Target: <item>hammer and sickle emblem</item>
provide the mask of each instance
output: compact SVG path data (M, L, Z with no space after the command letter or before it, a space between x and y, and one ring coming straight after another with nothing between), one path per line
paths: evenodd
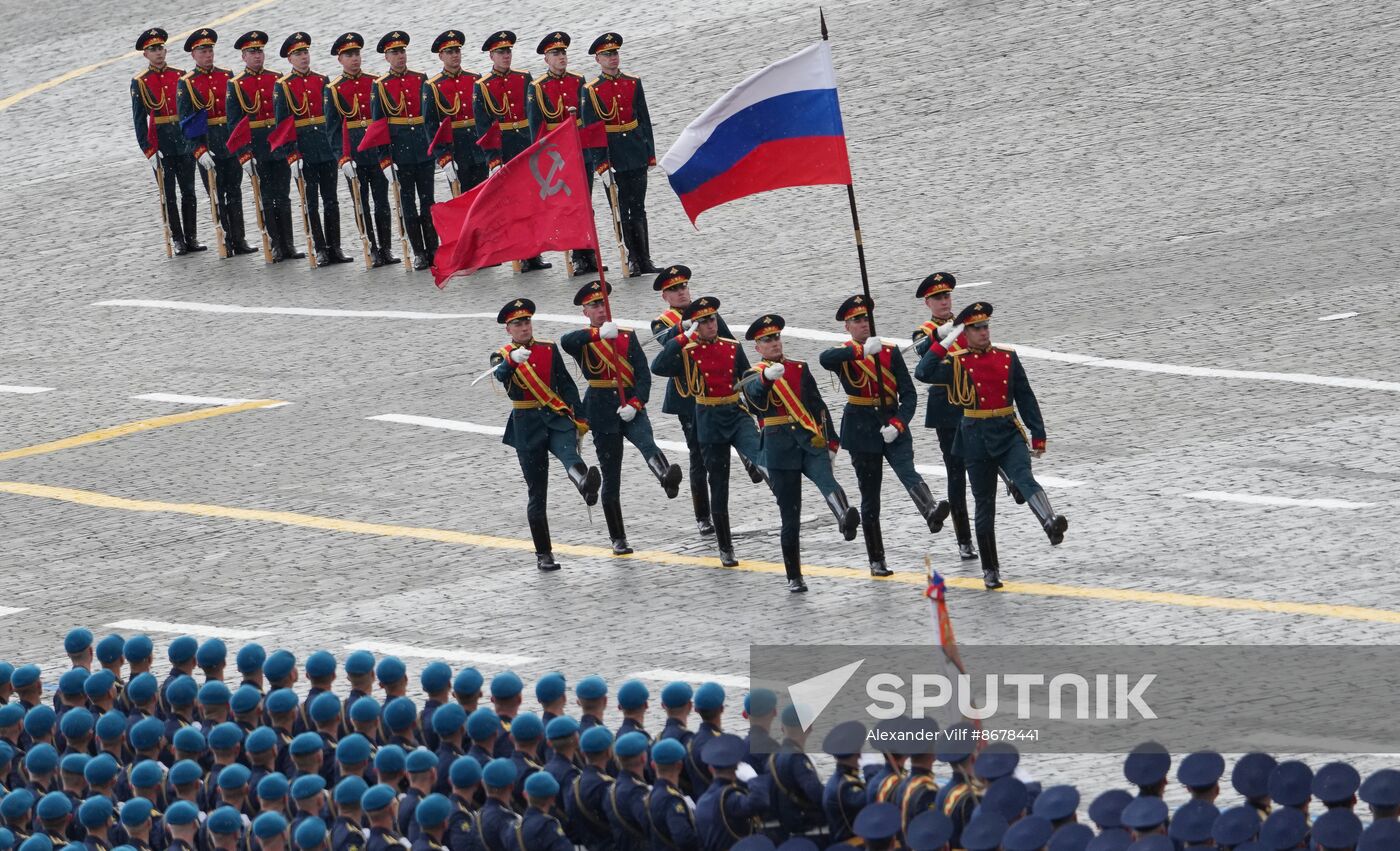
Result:
M529 158L529 166L532 173L540 188L540 198L544 199L552 196L562 190L566 196L572 196L572 191L567 182L560 173L563 169L565 164L562 156L557 149L557 145L551 144L543 147ZM547 156L551 160L547 172L542 174L540 162L542 158Z

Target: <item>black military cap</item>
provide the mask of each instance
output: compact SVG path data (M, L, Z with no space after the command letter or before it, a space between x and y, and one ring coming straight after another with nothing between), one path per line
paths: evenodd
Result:
M279 57L286 58L293 52L303 49L309 49L311 42L311 37L305 32L298 31L288 36L284 41L279 52Z
M767 314L755 320L749 327L746 333L746 340L753 341L766 336L779 333L785 326L785 320L779 314Z
M571 43L571 38L568 34L561 31L556 31L551 33L542 39L537 47L537 54L543 55L550 50L557 49L567 49Z
M517 298L506 304L498 313L497 320L498 324L505 324L518 319L532 317L536 309L534 302L527 298Z
M601 52L614 51L618 50L623 43L622 37L618 34L614 32L607 32L597 37L593 42L588 51L589 55L594 55Z
M946 292L950 292L956 287L956 280L953 274L948 272L936 272L923 279L917 291L917 297L921 299Z
M668 267L661 271L654 280L653 291L663 291L672 287L688 283L691 276L691 270L686 266L677 264Z
M406 47L410 42L410 36L405 32L397 30L385 34L379 41L376 49L378 53L382 54L391 49Z
M238 38L235 43L235 48L240 50L249 49L263 49L270 39L270 36L264 31L253 30L245 33Z
M456 48L460 49L465 43L465 37L462 32L454 29L448 29L435 38L431 46L431 52L438 53L449 48Z
M167 31L158 27L154 27L145 31L136 38L136 50L143 51L148 48L164 45L168 37Z
M341 35L336 39L331 48L331 56L338 56L346 51L356 50L361 50L364 45L364 40L363 36L355 32L348 32Z
M861 722L852 720L841 722L834 726L824 739L822 745L823 752L837 758L854 755L861 753L867 734L867 729ZM775 318L781 321L781 317L764 317Z
M989 303L979 301L965 307L957 316L956 323L966 326L984 324L988 322L993 312L993 306ZM1164 777L1167 769L1163 768L1161 772ZM1170 766L1170 757L1166 764Z
M184 48L185 52L192 52L194 49L205 46L212 46L217 43L218 36L215 30L208 28L202 28L191 33L187 38L184 44Z
M684 319L699 320L717 313L720 306L720 300L714 297L704 296L693 301L684 310Z
M873 300L868 298L862 294L856 294L846 299L839 308L836 314L837 321L844 321L868 315L874 306Z
M602 282L595 280L582 286L575 295L573 303L578 306L586 305L596 301L600 301L604 299ZM606 286L607 294L611 295L614 289L609 282Z
M487 53L499 48L512 48L516 41L516 36L514 32L506 30L500 30L487 37L483 43L482 47L482 51Z

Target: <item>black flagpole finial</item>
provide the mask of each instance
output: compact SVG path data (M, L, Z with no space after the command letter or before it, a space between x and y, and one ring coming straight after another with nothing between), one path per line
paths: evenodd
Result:
M824 12L819 5L819 13L821 30L822 40L829 40L829 36L824 16Z

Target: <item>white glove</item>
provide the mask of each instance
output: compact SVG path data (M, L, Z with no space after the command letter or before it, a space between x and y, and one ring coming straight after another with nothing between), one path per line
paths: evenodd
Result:
M158 150L152 156L148 157L148 163L154 172L158 172L161 167L163 156Z
M740 780L747 782L757 777L757 771L747 762L741 762L736 768L736 777Z
M620 419L624 422L631 423L635 418L637 413L637 409L630 405L622 405L617 409L617 413Z
M291 164L292 175L294 179L303 177L303 160L298 156Z
M697 325L698 324L696 320L687 319L683 321L682 326L683 332L687 335L691 334Z
M252 178L255 173L256 166L255 165L255 161L250 157L247 161L242 163L242 169L249 178Z
M964 329L964 325L955 323L946 323L938 329L939 343L948 343L955 339Z
M838 454L836 450L832 449L828 449L828 453L830 464L834 467Z
M895 426L891 425L881 427L880 432L885 443L891 443L898 438L899 432Z
M770 382L774 382L781 378L785 372L785 366L781 363L772 363L764 368L763 373L765 378Z
M206 150L198 159L199 163L208 171L212 171L215 166L215 162L211 153Z
M455 162L450 161L443 165L442 170L448 182L451 183L458 179L458 171Z
M599 328L599 334L602 339L610 340L617 338L619 331L618 327L613 321L605 321Z
M875 353L880 352L883 346L882 340L876 336L870 336L863 345L863 354L867 357L871 356Z
M357 169L355 161L351 159L345 162L341 167L341 171L347 179L353 181L356 179Z
M531 350L527 348L516 348L510 352L511 360L516 364L523 364L530 358Z
M382 169L386 180L393 182L395 178L395 165L391 162Z

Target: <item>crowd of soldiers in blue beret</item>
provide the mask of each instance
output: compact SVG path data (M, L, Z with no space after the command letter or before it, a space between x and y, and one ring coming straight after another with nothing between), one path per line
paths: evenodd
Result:
M1175 776L1190 798L1172 812L1165 801L1173 758L1160 744L1140 744L1123 761L1128 789L1108 789L1087 802L1088 822L1080 821L1082 794L1069 784L1043 788L1018 767L1019 753L1004 742L977 748L975 736L934 736L936 721L906 718L879 724L874 737L856 720L835 724L820 744L835 766L824 782L815 768L799 714L768 689L754 688L743 697L746 736L724 730L725 688L715 683L670 682L658 695L667 720L659 732L645 729L652 694L640 679L624 681L610 698L623 719L614 731L604 724L611 692L602 677L588 676L573 686L574 717L564 676L545 673L533 685L540 712L522 711L523 681L511 670L491 677L435 661L421 668L422 706L408 696L409 674L402 660L357 649L340 662L323 649L308 655L299 671L294 654L246 643L234 656L238 682L226 674L228 649L220 639L175 638L166 648L171 670L160 681L152 671L154 644L146 635L95 637L80 627L64 638L71 665L48 690L38 665L0 663L0 851L282 851L293 846L304 851L573 851L805 851L843 845L882 849L997 851L1183 851L1187 849L1381 851L1400 848L1400 770L1382 769L1364 779L1344 761L1320 767L1252 752L1236 759L1229 779L1243 803L1221 810L1218 803L1227 760L1210 750L1191 753L1178 763ZM333 689L342 673L350 688L343 699ZM1358 798L1369 807L1369 826L1358 813ZM303 671L310 688L295 689Z

